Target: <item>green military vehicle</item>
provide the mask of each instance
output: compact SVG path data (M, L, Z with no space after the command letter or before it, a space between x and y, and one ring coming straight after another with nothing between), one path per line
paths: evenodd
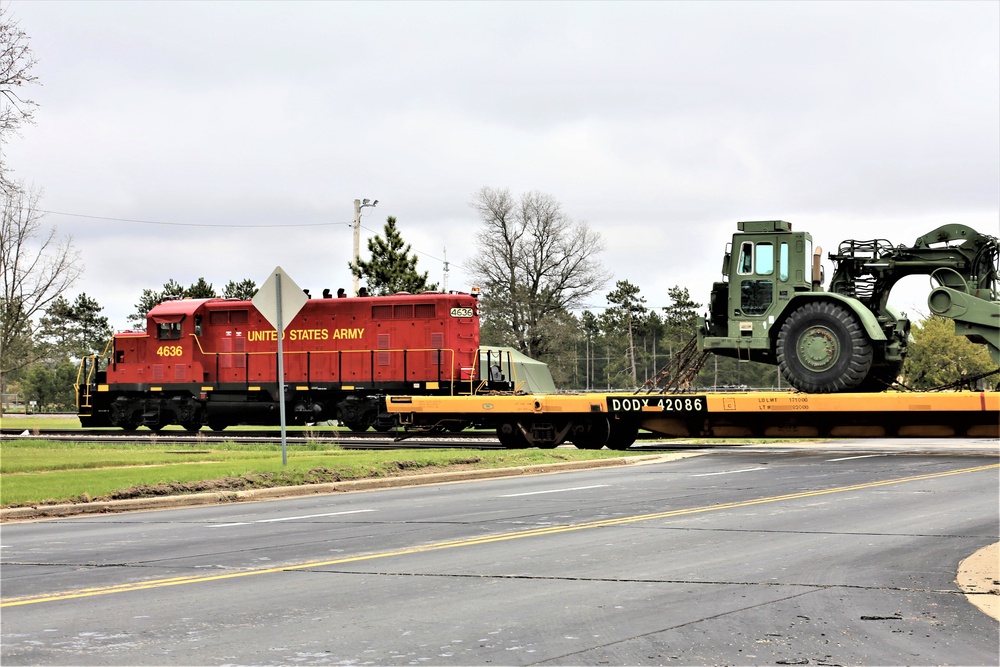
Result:
M947 224L917 239L912 246L896 246L885 240L843 241L836 252L829 255L836 268L826 290L820 256L809 233L794 231L787 221L740 221L723 263L723 281L713 284L709 314L698 332L699 349L729 357L778 365L784 378L799 391L814 393L881 391L897 379L906 354L910 322L887 303L890 291L901 278L917 274L930 275L932 287L927 301L930 312L955 320L957 333L987 345L994 361L1000 366L1000 302L997 291L999 241L963 225Z

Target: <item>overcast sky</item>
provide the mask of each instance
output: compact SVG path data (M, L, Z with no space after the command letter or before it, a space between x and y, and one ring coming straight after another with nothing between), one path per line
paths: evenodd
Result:
M378 232L391 214L433 281L442 282L445 255L450 263L448 288L467 290L471 281L462 264L476 252L473 237L481 225L469 203L481 186L548 192L562 202L566 214L600 232L608 249L600 256L615 278L638 284L651 307L666 305L666 288L680 284L703 305L720 273L722 254L738 220L784 219L809 232L827 252L844 239L884 238L906 244L943 223L960 222L994 235L1000 232L1000 10L998 2L488 2L246 2L9 2L8 10L30 37L42 85L27 91L40 105L36 122L4 148L15 177L42 188L46 222L73 236L86 270L76 289L100 301L115 328L123 328L142 291L174 278L187 286L203 276L220 291L230 279L263 281L277 264L312 293L349 286L354 198L379 199L378 208L365 210L363 238ZM927 278L912 279L895 302L906 310L926 313ZM590 304L602 308L613 281ZM161 222L169 225L109 221L98 217Z

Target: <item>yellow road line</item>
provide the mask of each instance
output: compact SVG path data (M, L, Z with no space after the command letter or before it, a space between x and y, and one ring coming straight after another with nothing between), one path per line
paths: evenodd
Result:
M296 570L303 570L454 548L474 546L519 539L629 524L694 514L741 508L764 504L794 500L927 480L1000 468L1000 463L949 471L790 494L748 500L573 524L532 529L465 539L439 542L390 551L366 554L322 561L314 561L270 568L247 570L217 575L176 577L32 596L11 598L0 602L0 608L28 605L190 584L203 583Z

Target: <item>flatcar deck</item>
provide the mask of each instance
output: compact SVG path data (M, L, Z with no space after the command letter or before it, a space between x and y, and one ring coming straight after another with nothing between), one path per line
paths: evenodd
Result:
M855 394L810 394L787 392L745 392L689 394L630 394L610 393L431 397L427 396L395 396L387 398L387 411L398 414L401 424L415 428L449 427L472 424L497 428L499 437L510 446L555 446L566 440L587 448L607 445L613 448L629 447L639 428L672 437L1000 437L1000 392L960 392L938 393L898 392Z

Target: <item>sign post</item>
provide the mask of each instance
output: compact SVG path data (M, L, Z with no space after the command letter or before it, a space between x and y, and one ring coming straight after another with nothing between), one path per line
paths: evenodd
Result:
M277 337L277 373L282 453L282 465L287 466L286 411L285 406L285 383L283 345L284 330L287 325L283 319L283 312L290 324L309 298L279 266L274 269L271 274L254 296L252 302L261 315L275 328Z

